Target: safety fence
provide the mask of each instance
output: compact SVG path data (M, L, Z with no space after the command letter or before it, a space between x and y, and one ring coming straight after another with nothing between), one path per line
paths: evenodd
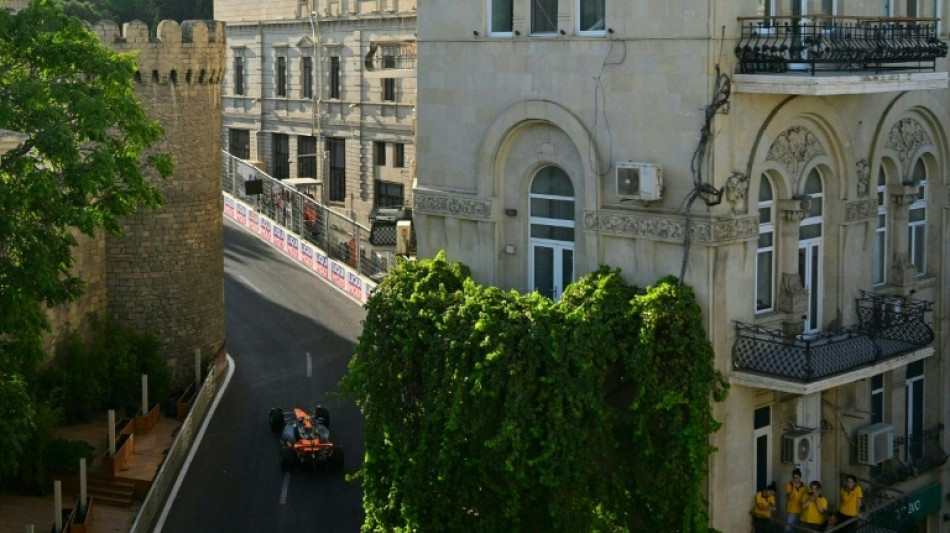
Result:
M320 200L320 183L316 180L278 180L244 160L224 152L223 157L222 187L226 198L230 197L239 203L232 206L235 211L235 220L256 232L261 230L265 220L280 229L280 235L288 233L299 239L298 250L303 245L339 263L375 284L381 280L389 269L395 267L396 255L391 246L381 248L375 244L381 241L372 238L370 229L354 220L327 207ZM254 228L249 225L251 216L256 216ZM245 206L243 212L238 204Z

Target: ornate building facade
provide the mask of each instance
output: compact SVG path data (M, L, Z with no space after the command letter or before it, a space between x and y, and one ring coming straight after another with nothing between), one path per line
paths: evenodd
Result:
M707 490L712 526L722 531L748 531L753 493L773 480L782 486L799 467L808 481L820 480L835 507L844 475L855 474L866 491L865 507L875 524L915 522L928 532L941 531L947 504L947 426L950 421L947 354L950 342L950 211L948 121L945 3L936 0L831 2L774 0L637 2L606 0L450 0L420 9L416 185L413 214L421 258L445 249L449 258L468 264L478 282L558 297L568 283L603 264L619 267L629 282L643 287L670 273L681 277L696 290L720 369L732 384L728 400L715 407L723 428L711 438L719 450L710 458Z
M223 83L223 108L222 141L227 151L260 167L276 179L311 178L321 181L320 200L331 209L366 224L379 208L396 209L410 206L415 152L413 139L416 104L416 0L334 0L250 2L245 0L217 0L214 6L216 19L227 22L229 72Z

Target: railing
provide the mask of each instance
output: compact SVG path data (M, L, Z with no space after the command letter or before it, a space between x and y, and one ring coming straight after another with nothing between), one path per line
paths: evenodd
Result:
M879 72L891 69L933 71L936 67L936 60L947 56L948 45L937 37L938 18L876 18L820 15L792 17L740 17L741 36L735 49L739 73L784 73L790 71L808 71L813 75L818 71L868 71Z
M325 252L327 256L347 264L369 278L379 281L389 269L396 266L395 255L391 249L382 249L372 242L370 229L320 203L318 199L302 192L270 176L248 162L224 152L222 181L223 191L254 207L256 210ZM253 180L262 180L262 194L246 195L245 183Z
M393 69L416 69L417 47L415 41L395 41L393 42L374 42L370 44L370 48L364 60L364 64L367 70L374 71Z
M838 330L809 335L788 336L782 331L749 324L737 323L737 339L733 348L733 365L737 370L750 371L805 383L847 371L851 369L915 350L930 344L934 338L933 330L924 321L924 314L931 309L931 303L907 298L866 293L856 300L861 324Z

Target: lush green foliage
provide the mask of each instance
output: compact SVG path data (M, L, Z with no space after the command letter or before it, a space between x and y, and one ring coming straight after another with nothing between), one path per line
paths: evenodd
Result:
M119 24L135 20L139 20L148 24L154 28L156 23L166 19L175 20L180 22L186 20L205 20L213 18L213 7L212 0L54 0L56 4L60 5L66 13L84 20L94 22L105 19L113 20Z
M74 473L79 471L79 460L84 457L87 461L87 467L93 459L95 450L91 445L82 440L71 440L60 438L56 438L51 441L46 451L46 465L50 472L65 473Z
M0 9L0 128L26 133L29 139L0 159L0 363L9 362L12 353L36 352L46 321L43 305L51 306L73 299L81 292L82 282L70 272L72 264L73 228L90 235L101 229L118 231L118 220L144 206L160 206L160 195L145 179L150 170L167 177L172 170L168 155L152 155L144 165L140 157L146 148L163 135L160 125L147 117L144 107L133 95L134 58L105 49L80 21L68 17L45 0L38 0L15 15Z
M161 357L157 338L151 334L140 334L111 321L97 322L89 344L74 336L65 342L53 362L37 376L35 396L63 414L67 423L87 421L90 415L111 408L126 407L127 411L135 412L141 403L141 374L149 374L149 396L152 402L164 401L171 393L171 373L165 360Z
M15 375L5 375L0 372L0 430L0 479L10 477L18 471L20 458L26 450L33 425L34 411L26 386L21 376Z
M436 259L405 263L388 275L368 304L368 316L342 389L356 399L366 419L366 455L362 472L366 531L708 531L702 491L709 434L719 429L709 402L725 398L725 383L713 367L713 351L703 331L699 309L691 290L667 278L643 292L627 286L617 272L604 268L572 284L557 304L537 294L524 295L476 285L463 265L450 263L440 254Z

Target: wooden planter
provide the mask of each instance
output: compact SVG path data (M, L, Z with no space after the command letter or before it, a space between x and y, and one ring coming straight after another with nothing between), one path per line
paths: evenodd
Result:
M134 423L134 430L135 434L143 435L148 433L158 422L160 415L160 404L156 403L149 411L147 414L135 416Z
M185 390L179 399L177 400L176 415L177 420L184 421L185 418L190 410L192 402L193 402L196 395L195 390L194 383L191 383Z
M67 531L71 533L86 533L90 532L88 525L91 524L91 519L93 511L93 499L87 497L87 508L85 516L79 516L79 500L77 499L76 503L70 512L69 517L64 524L63 531Z
M103 471L105 476L109 478L114 478L121 470L125 469L126 465L134 450L134 435L130 433L122 433L116 437L116 452L114 456L109 456L108 452L103 458Z

